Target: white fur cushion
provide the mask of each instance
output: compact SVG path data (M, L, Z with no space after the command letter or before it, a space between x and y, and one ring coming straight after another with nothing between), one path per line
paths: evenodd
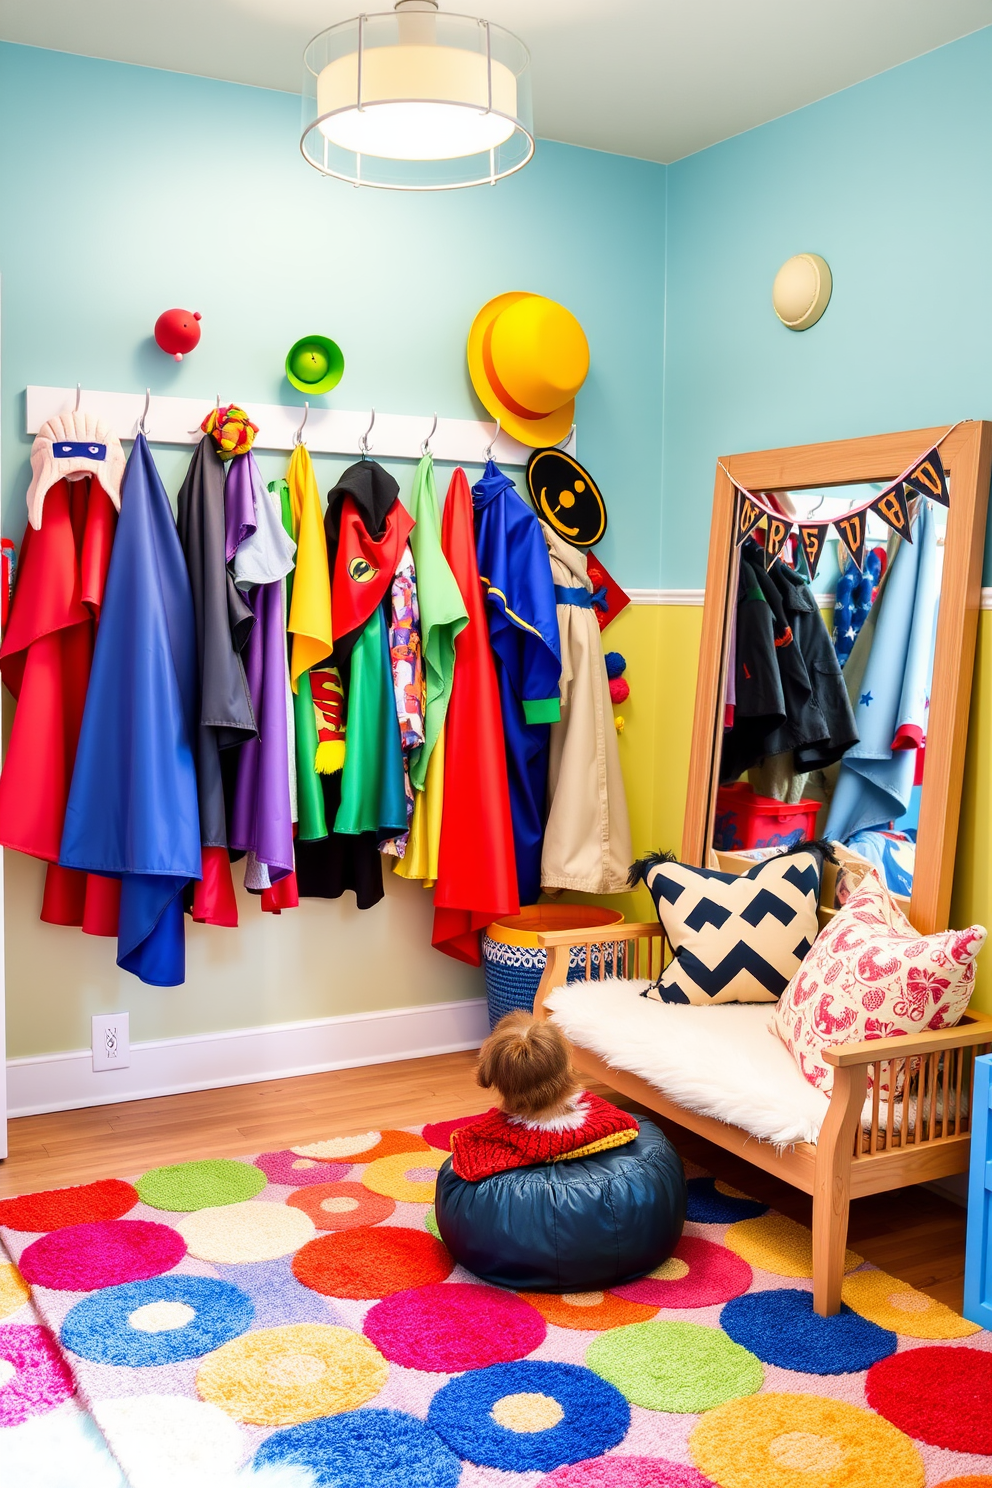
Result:
M595 1053L609 1065L641 1077L680 1106L742 1128L780 1147L801 1141L815 1142L828 1107L828 1097L807 1083L786 1048L769 1028L776 1004L727 1004L703 1006L662 1004L643 998L648 981L609 980L572 984L554 989L545 1001L554 1021L572 1042Z

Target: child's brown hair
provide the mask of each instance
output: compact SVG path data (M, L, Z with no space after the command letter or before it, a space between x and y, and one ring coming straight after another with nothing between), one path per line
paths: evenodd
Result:
M522 1010L505 1015L481 1047L477 1075L479 1086L497 1091L503 1111L528 1119L557 1114L567 1108L568 1099L581 1088L572 1072L567 1041L557 1027L549 1021L539 1021Z

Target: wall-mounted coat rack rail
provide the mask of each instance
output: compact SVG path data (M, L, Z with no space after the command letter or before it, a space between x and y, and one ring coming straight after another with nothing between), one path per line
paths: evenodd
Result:
M429 435L429 449L439 461L482 465L496 425L473 419L439 419L432 434L433 415L413 416L377 412L368 439L368 454L375 458L420 459L422 445ZM369 428L372 410L352 411L310 406L301 436L311 452L360 457L360 440ZM150 443L193 445L201 438L199 426L211 406L203 399L153 394L144 421ZM145 394L98 391L83 388L79 400L80 409L98 416L123 439L133 438L146 403ZM259 429L254 446L260 449L291 450L304 419L304 405L261 405L249 402L246 411ZM26 432L34 436L48 419L76 408L77 388L27 386ZM492 444L493 457L500 465L525 466L532 450L501 432ZM564 448L575 454L575 428Z

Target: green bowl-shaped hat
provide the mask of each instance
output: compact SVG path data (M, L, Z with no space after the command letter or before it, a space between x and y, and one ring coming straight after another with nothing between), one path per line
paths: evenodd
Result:
M341 380L344 370L344 356L339 346L332 339L319 335L307 335L293 344L286 356L285 371L288 381L300 392L317 395L331 391Z

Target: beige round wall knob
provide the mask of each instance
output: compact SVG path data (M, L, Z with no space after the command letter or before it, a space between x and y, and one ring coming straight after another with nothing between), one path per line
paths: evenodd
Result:
M772 296L774 310L780 321L791 330L805 330L817 322L823 314L831 297L832 279L830 268L820 255L803 253L792 257L781 266L774 280Z

